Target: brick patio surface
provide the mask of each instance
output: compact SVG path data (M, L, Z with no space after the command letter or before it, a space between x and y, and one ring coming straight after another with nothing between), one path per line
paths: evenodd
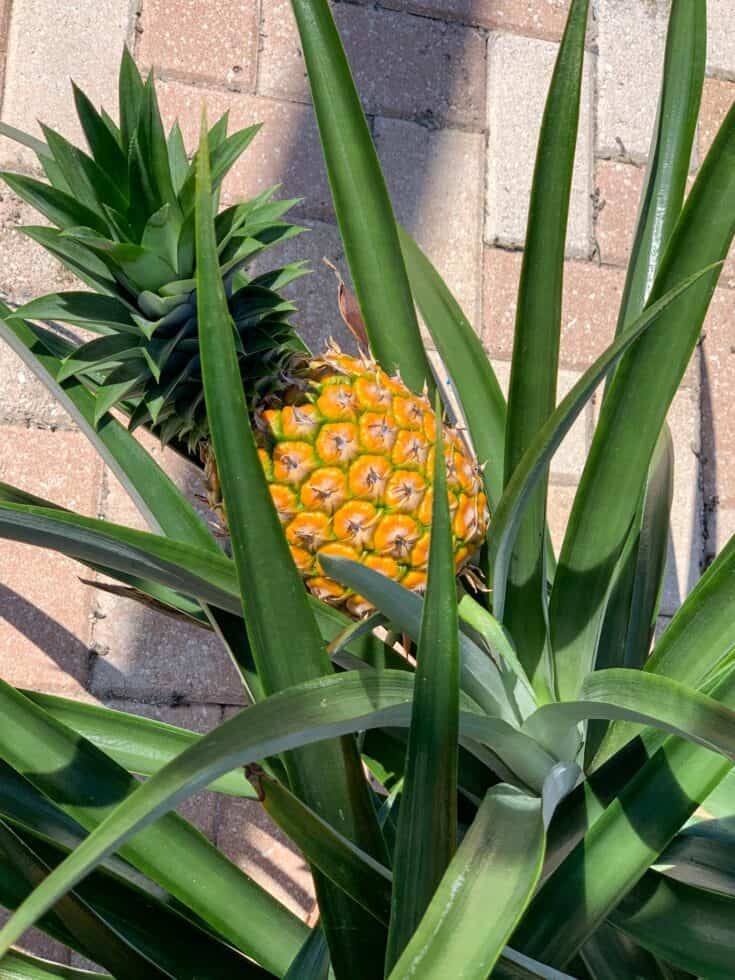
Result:
M502 385L507 384L534 149L548 82L568 8L568 0L343 0L333 4L399 217L420 241L452 287L490 354ZM178 116L189 147L196 137L202 102L214 117L229 108L233 127L261 121L265 127L224 185L225 202L282 182L284 195L303 199L295 211L311 233L285 245L283 257L311 259L315 274L292 287L304 335L317 349L331 336L350 343L336 309L334 279L322 256L346 270L323 167L299 42L287 0L0 0L0 84L2 121L40 135L39 119L78 139L69 86L70 75L99 103L116 112L116 70L123 43L130 45L141 67L155 70L166 123ZM0 540L0 676L16 685L89 699L205 732L245 702L233 667L211 635L82 584L85 571L68 559ZM668 7L666 0L593 0L567 247L559 396L612 340L655 113ZM668 418L676 446L676 483L662 624L673 614L712 556L735 531L735 259L726 264L700 344ZM0 479L92 516L144 527L134 507L69 418L9 348L0 349ZM301 914L309 914L314 900L301 856L289 850L257 805L200 794L183 811L234 860ZM71 285L72 277L17 230L23 223L41 223L4 185L0 189L0 295L17 302ZM735 96L735 20L732 0L708 0L710 40L703 107L692 164L693 178ZM591 402L552 463L549 518L555 544L561 541L600 406ZM0 138L0 167L33 174L34 157ZM175 457L164 457L166 467L195 502L201 490L197 474ZM60 946L29 935L30 947L71 962Z

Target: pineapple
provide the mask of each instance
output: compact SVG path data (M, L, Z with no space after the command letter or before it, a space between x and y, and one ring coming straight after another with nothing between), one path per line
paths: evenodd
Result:
M95 391L97 420L115 406L128 416L131 429L142 425L204 465L209 504L227 526L216 463L210 447L199 361L193 237L194 165L186 156L178 123L164 135L152 75L144 82L127 50L120 69L120 123L97 111L78 88L73 93L91 157L45 127L46 144L3 125L1 132L34 148L51 186L18 174L3 174L10 187L57 226L23 230L55 255L93 290L55 294L35 300L18 310L18 317L63 320L100 336L66 350L63 377L74 376ZM256 255L304 230L281 219L293 202L273 200L273 190L220 212L216 221L221 267L238 346L241 373L271 494L296 564L312 594L359 617L369 611L368 603L324 575L319 556L333 553L358 560L416 591L424 589L429 550L435 421L430 403L365 356L350 357L333 346L314 358L289 321L295 307L280 296L280 289L306 271L300 262L251 278L245 268ZM447 426L443 438L458 571L482 542L489 522L478 466L458 432ZM215 189L258 130L255 126L228 136L226 115L208 133Z

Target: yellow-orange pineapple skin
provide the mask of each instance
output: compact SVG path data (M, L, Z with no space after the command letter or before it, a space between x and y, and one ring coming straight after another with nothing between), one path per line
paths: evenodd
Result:
M261 444L259 452L270 491L297 567L310 591L321 600L347 608L356 617L370 611L369 603L324 575L319 559L322 554L344 556L360 562L419 592L426 586L430 536L435 417L427 397L414 395L399 379L388 377L377 364L330 350L317 362L312 362L313 380L309 389L298 396L297 403L256 409ZM484 539L489 519L480 471L460 434L445 425L443 438L456 568L460 569Z

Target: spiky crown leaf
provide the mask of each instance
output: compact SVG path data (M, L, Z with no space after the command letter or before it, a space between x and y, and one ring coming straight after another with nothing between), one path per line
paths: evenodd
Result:
M131 426L146 425L165 441L183 440L191 451L208 435L199 363L194 238L194 189L196 158L188 160L178 121L165 136L152 74L144 82L127 48L123 53L119 77L119 125L95 106L75 84L73 88L76 108L90 153L86 153L44 125L45 142L0 123L0 133L34 150L49 183L11 172L1 174L8 186L49 220L54 227L24 227L23 232L48 250L92 290L51 294L31 302L16 311L18 317L62 321L91 331L101 336L68 352L64 376L75 375L96 391L98 420L114 405L128 412ZM272 200L275 187L252 199L224 209L215 220L220 259L236 334L243 379L250 396L280 372L293 354L307 351L288 319L294 308L278 291L306 271L304 263L293 263L250 279L244 268L263 251L305 230L282 219L294 202ZM209 136L214 196L217 200L223 179L256 135L258 124L228 135L227 113L212 126Z

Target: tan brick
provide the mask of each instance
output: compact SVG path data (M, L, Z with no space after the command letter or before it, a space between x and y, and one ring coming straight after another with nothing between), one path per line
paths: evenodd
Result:
M569 0L381 0L381 6L449 20L453 20L490 29L506 31L551 40L559 40L563 32L569 8Z
M54 552L2 539L0 543L0 563L3 569L0 604L0 675L14 685L82 697L88 669L91 604L90 589L79 582L79 577L92 574L81 565ZM86 515L95 515L99 490L100 462L88 442L80 433L44 431L2 426L3 451L0 461L0 479Z
M220 850L252 878L271 893L296 914L304 918L313 910L315 902L311 875L308 867L299 851L271 820L259 802L250 800L222 797L220 804L220 816L217 843Z
M198 142L201 108L206 103L210 117L215 118L230 110L230 131L259 123L263 123L263 129L232 170L225 182L223 200L229 202L255 195L277 184L284 184L283 196L304 198L303 211L315 218L330 217L333 213L315 121L310 107L260 97L196 88L175 82L162 82L158 87L161 111L168 126L179 117L187 147L194 148Z
M708 70L724 74L730 77L735 77L735 22L731 0L707 0L708 30Z
M515 246L525 241L530 192L540 127L548 89L559 45L539 40L509 35L495 35L490 38L488 53L488 125L487 206L485 239L488 243ZM585 69L581 98L579 128L567 234L567 252L575 256L588 257L591 245L592 185L592 86L589 60Z
M708 77L704 83L698 128L698 143L699 157L703 160L711 146L728 112L735 101L735 82L725 81Z
M727 545L735 533L735 508L720 507L716 505L707 511L706 518L706 556L708 561L713 560Z
M623 272L589 263L573 261L566 263L560 356L562 366L579 370L588 367L612 342L624 277ZM484 309L483 343L493 356L510 359L512 355L517 293L522 257L522 253L495 249L485 249Z
M98 655L93 661L91 675L91 690L99 698L125 698L155 701L166 699L201 702L224 701L234 703L245 700L235 669L224 648L212 633L147 608L132 600L99 592L95 606L94 650Z
M483 135L446 130L434 131L404 121L380 119L376 121L375 138L398 218L417 239L445 279L471 322L478 324L481 298L483 160L484 140Z
M91 689L100 699L120 698L154 702L183 699L196 702L238 703L244 701L244 693L236 670L222 645L211 632L155 611L132 600L97 591L95 599L94 651L98 654L92 665ZM204 492L200 472L170 451L162 451L156 440L144 432L140 437L146 447L197 505L206 519L209 515L205 504L197 497ZM114 478L108 474L108 490L103 505L105 519L144 530L146 526L128 495Z
M258 27L257 0L146 0L139 23L142 33L137 56L144 66L153 66L160 71L170 71L226 83L232 87L245 91L254 91L257 73Z
M671 513L669 554L660 611L670 615L676 611L696 583L701 573L703 554L702 500L700 490L699 456L700 452L699 403L696 391L682 390L675 397L668 415L668 421L675 447L674 490Z
M628 261L635 231L639 202L645 174L642 168L619 162L598 161L597 167L598 213L596 227L596 236L601 262L608 264L625 266Z
M41 119L71 138L81 139L81 129L77 120L70 85L70 78L74 79L96 103L103 103L111 113L116 114L117 97L116 92L120 53L130 31L131 0L79 0L72 5L44 0L25 0L13 5L10 27L5 90L2 112L3 121L40 136L37 119ZM0 150L0 161L7 165L31 165L35 160L33 153L3 140Z
M668 3L642 0L598 0L598 76L597 152L603 155L621 156L641 160L647 157L656 115L668 17Z
M480 129L484 124L484 82L485 40L478 32L456 25L406 16L392 11L342 4L334 6L334 14L364 106L369 113L396 115L422 120L428 125L442 124L459 125ZM263 12L258 91L262 94L303 101L309 99L308 86L296 27L288 0L268 0Z
M703 460L705 495L709 507L716 499L723 508L735 506L735 444L732 437L735 427L735 299L731 290L718 289L715 294L704 332L701 388Z
M21 225L46 223L33 209L18 198L4 185L0 185L0 295L12 302L22 303L36 296L53 291L73 288L78 280L43 249L19 231ZM25 421L43 425L72 427L72 421L64 409L47 391L43 385L4 342L0 342L0 420Z
M0 293L14 301L23 302L45 293L74 288L78 282L71 272L65 269L60 262L38 244L18 230L24 225L47 225L45 218L15 195L5 184L0 182ZM9 142L4 138L0 138L2 146Z
M577 487L572 485L550 483L548 491L547 506L547 520L555 553L558 557L561 550Z
M137 715L202 734L208 733L220 724L223 711L219 705L209 704L156 705L135 701L113 699L107 703L106 707L133 715ZM217 793L200 792L185 801L176 809L184 818L192 823L210 839L214 840L216 833L216 819Z
M578 479L585 462L592 425L592 412L591 405L587 404L552 459L551 468L551 477L563 480ZM558 376L557 403L563 399L579 378L579 373L561 369ZM493 361L493 367L503 392L507 397L510 378L510 361Z

